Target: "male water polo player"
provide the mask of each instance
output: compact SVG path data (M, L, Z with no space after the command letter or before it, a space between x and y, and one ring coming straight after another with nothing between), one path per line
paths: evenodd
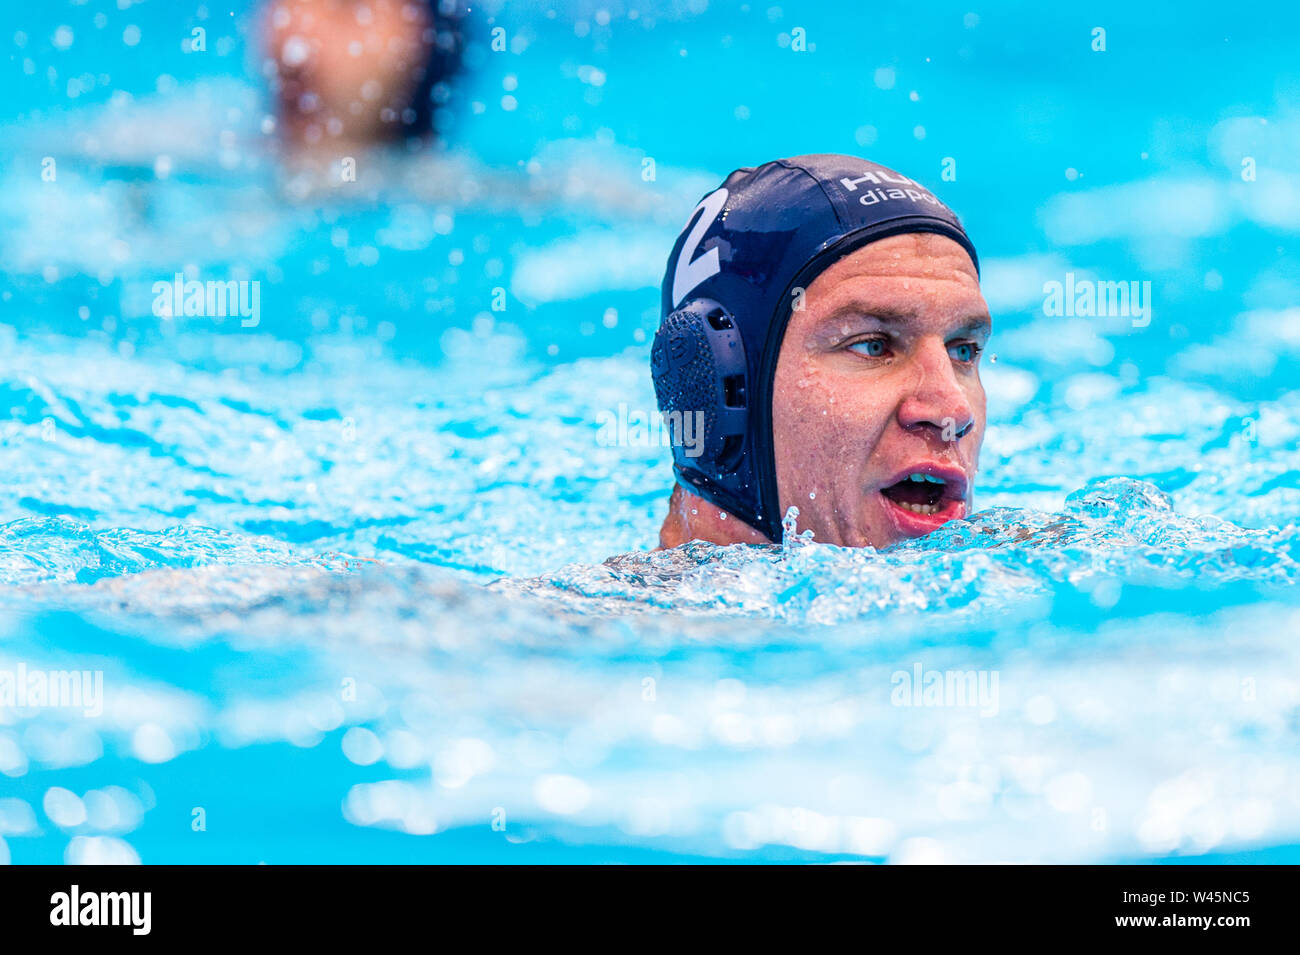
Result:
M812 530L816 540L840 545L880 547L920 535L968 514L985 422L985 397L978 361L991 330L990 313L980 291L977 254L955 214L917 182L872 162L842 155L809 155L737 170L698 204L672 249L662 287L662 320L651 350L652 372L660 411L669 422L702 412L705 438L692 446L673 440L675 485L660 536L662 548L697 539L723 544L779 541L787 509L797 506L799 531Z

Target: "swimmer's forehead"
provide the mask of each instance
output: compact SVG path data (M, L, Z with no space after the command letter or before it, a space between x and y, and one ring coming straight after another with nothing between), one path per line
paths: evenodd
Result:
M937 325L946 333L987 337L992 327L991 316L979 288L977 273L966 251L946 237L925 234L895 236L870 244L837 261L816 277L807 290L804 313L821 331L850 333L867 327Z
M930 233L910 233L885 238L870 243L837 260L817 275L811 287L841 280L855 275L908 276L948 279L965 282L978 290L978 275L969 254L949 237Z

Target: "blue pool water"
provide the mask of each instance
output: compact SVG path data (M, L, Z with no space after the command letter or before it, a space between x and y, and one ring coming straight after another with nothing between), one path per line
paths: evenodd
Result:
M512 52L471 56L474 73L450 105L451 151L435 158L364 156L350 188L287 168L268 135L248 6L91 3L6 11L0 65L0 447L0 670L102 672L102 712L0 704L0 862L818 861L1300 861L1300 307L1300 84L1294 11L1247 27L1193 9L1107 4L1086 13L941 4L924 19L845 4L587 3L480 9L480 29L505 25ZM667 449L639 440L610 443L601 422L654 404L647 368L663 256L694 201L733 166L806 151L862 152L931 184L959 211L981 251L995 331L985 372L990 415L974 518L885 552L839 550L791 533L779 548L690 546L651 555L670 486ZM154 316L151 286L175 275L261 282L259 324ZM1042 285L1077 278L1151 282L1152 321L1044 315ZM915 675L952 669L997 679L981 706L932 706L897 689ZM179 40L206 23L207 53L184 54Z

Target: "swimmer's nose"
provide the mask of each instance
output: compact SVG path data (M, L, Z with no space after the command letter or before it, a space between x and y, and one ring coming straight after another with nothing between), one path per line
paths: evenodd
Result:
M945 441L959 439L972 430L975 420L973 408L955 373L952 360L944 343L937 340L922 342L913 358L914 385L905 394L898 410L898 419L901 426L908 431L930 431Z

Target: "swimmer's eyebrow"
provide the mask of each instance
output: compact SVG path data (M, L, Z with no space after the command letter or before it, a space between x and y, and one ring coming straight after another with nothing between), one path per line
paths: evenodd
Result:
M951 334L962 334L970 336L986 338L990 336L992 331L992 319L987 313L969 318L965 323L954 330Z
M814 335L833 337L844 333L844 327L848 324L851 333L856 325L865 328L904 324L916 320L916 313L910 310L887 307L865 307L854 304L848 304L834 311L823 320ZM961 324L948 331L948 335L966 335L977 338L986 338L991 334L992 320L989 314L982 313L958 320Z

